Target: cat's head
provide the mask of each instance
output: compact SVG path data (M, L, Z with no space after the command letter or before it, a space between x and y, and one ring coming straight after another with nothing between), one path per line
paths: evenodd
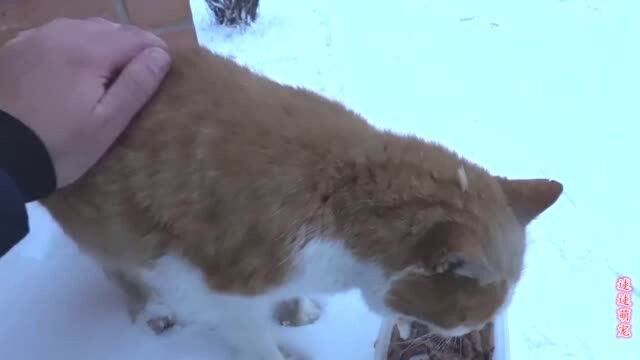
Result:
M363 286L363 294L370 307L380 312L419 321L429 326L433 332L446 336L458 336L480 328L492 320L508 303L514 288L521 275L524 259L526 226L556 201L564 189L560 183L547 180L510 180L493 176L469 163L458 161L459 167L445 165L437 178L413 169L404 175L400 169L391 177L384 179L378 174L377 183L383 182L385 190L369 191L369 201L344 214L352 238L359 239L356 253L382 267L386 284L382 286Z
M418 256L407 267L393 275L385 295L385 305L394 313L426 323L436 333L447 336L458 336L481 328L495 316L508 302L521 273L525 246L525 227L537 216L554 203L562 191L562 186L557 182L542 180L515 181L495 179L505 197L494 194L493 214L477 217L469 221L464 216L441 219L430 225L413 249Z

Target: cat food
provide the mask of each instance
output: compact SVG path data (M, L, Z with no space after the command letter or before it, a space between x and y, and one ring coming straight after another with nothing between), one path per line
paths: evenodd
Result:
M489 324L479 331L474 331L462 337L447 341L435 336L429 336L429 329L425 326L414 322L409 324L407 329L399 330L395 323L386 323L387 329L385 334L384 328L377 341L376 348L376 360L493 360L494 346L494 335L493 322ZM406 332L402 337L401 332Z

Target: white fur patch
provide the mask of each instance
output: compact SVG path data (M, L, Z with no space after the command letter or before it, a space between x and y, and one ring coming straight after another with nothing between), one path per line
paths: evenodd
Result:
M463 166L460 166L457 170L457 179L460 187L463 192L467 190L469 185L469 181L465 170Z
M402 340L408 340L411 335L411 322L410 320L399 317L396 321L396 326L398 330L399 335Z
M201 271L183 258L176 255L169 255L159 258L151 267L135 270L136 274L151 290L154 298L168 307L175 316L176 322L182 325L199 324L216 331L237 353L235 359L247 359L283 360L282 346L274 336L273 326L277 326L273 316L276 305L282 301L297 297L314 297L318 295L329 295L355 288L360 288L364 299L371 309L383 316L393 315L384 303L384 295L390 284L380 266L358 260L338 241L319 239L311 239L294 257L293 271L287 282L266 293L252 297L227 294L212 290L208 285ZM310 320L318 315L316 310L306 306L302 315Z
M179 320L186 323L216 323L219 319L219 313L234 311L238 307L259 305L265 312L279 301L299 296L313 296L319 294L333 294L357 287L363 289L363 294L366 300L374 310L385 311L382 297L388 285L381 268L359 261L338 241L315 239L307 243L305 247L295 256L293 272L285 284L264 294L252 297L233 295L212 291L207 284L201 271L179 256L169 255L162 257L150 268L139 271L141 279L151 288L158 299L172 309Z

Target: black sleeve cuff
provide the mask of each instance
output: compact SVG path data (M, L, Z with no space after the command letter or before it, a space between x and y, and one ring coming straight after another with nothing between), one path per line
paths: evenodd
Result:
M4 255L28 233L28 217L26 208L22 196L13 182L10 177L0 170L0 258Z
M0 110L0 170L4 171L13 182L22 196L23 202L28 202L41 199L47 196L56 189L56 181L55 170L50 156L44 144L34 132L24 124L6 112Z

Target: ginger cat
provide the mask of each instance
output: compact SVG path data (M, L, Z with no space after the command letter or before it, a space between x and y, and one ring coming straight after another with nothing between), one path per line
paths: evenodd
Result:
M559 198L563 185L551 180L508 180L494 175L440 146L415 138L378 130L346 107L305 90L277 84L201 47L174 52L174 66L159 91L104 158L79 181L44 200L43 204L82 250L92 255L130 297L132 316L146 315L150 326L159 333L175 323L203 323L218 330L235 351L236 359L283 360L283 351L269 329L278 304L294 298L330 294L354 288L360 289L369 308L381 315L418 320L445 336L460 335L487 324L506 303L520 276L525 248L525 226Z

